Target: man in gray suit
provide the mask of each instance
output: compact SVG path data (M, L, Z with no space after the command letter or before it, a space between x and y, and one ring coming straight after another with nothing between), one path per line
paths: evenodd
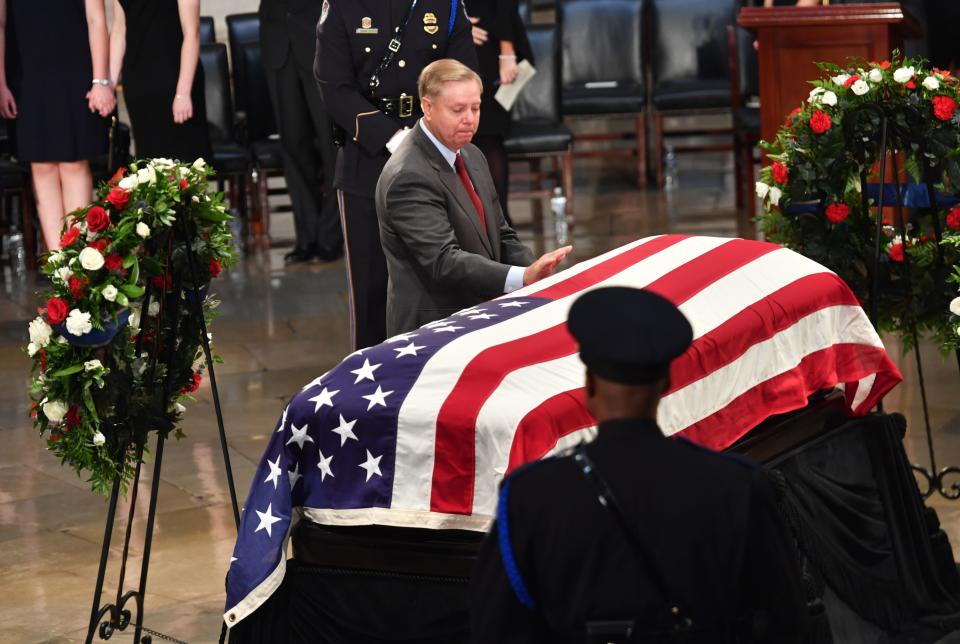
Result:
M549 276L573 247L568 246L553 251L534 261L532 252L520 243L515 231L506 224L487 163L480 150L470 143L479 123L482 84L478 75L460 62L444 58L425 67L418 80L423 115L385 165L376 188L376 206L389 276L386 319L388 335L403 333Z

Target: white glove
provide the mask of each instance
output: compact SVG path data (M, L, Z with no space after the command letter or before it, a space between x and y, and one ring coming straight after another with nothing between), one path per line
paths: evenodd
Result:
M391 155L395 152L401 143L410 133L410 128L404 128L397 131L386 144L386 147Z

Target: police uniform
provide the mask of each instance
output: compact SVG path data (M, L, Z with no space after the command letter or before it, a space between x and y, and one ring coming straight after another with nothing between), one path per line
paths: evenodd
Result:
M469 23L460 0L325 0L317 31L317 48L315 71L328 112L343 131L343 144L338 153L335 178L346 245L351 317L351 335L355 350L384 341L387 271L380 243L374 196L377 181L389 155L386 144L400 128L412 127L421 114L417 89L418 75L427 64L442 58L454 58L476 70L478 66ZM399 26L409 11L409 15L400 45L389 65L380 73L375 95L370 96L370 81L384 57Z
M530 464L507 477L502 484L497 518L482 547L472 586L472 630L475 643L595 641L796 642L802 635L806 612L800 572L791 540L776 511L774 495L762 470L746 461L706 450L681 439L666 439L652 419L622 418L600 423L597 438L574 453ZM654 382L667 374L670 360L686 350L692 335L688 322L672 304L654 294L634 289L617 288L593 290L572 305L568 327L580 345L581 358L595 376L627 384ZM689 629L685 640L653 636L678 627ZM603 484L612 492L607 507L598 501ZM634 640L622 637L631 621ZM609 635L587 638L588 630Z

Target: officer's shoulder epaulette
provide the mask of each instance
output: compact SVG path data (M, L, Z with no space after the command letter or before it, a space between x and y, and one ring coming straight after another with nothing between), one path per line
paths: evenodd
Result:
M730 462L735 463L750 470L760 470L762 467L744 456L733 452L720 452L708 448L682 437L678 437L675 439L692 448L716 456L720 457Z

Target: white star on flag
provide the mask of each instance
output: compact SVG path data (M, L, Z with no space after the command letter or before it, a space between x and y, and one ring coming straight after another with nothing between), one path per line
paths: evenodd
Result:
M452 324L452 322L446 319L441 319L424 324L421 328L432 329Z
M476 315L472 315L468 318L471 320L477 320L479 319L488 320L499 316L497 314L481 313Z
M460 316L467 316L483 312L483 309L476 307L469 307L471 308L464 309L454 314Z
M320 394L308 400L315 403L315 413L319 412L319 409L325 405L333 407L333 402L332 400L335 395L339 393L339 390L328 391L328 390L325 386Z
M272 525L277 522L281 521L281 517L276 517L272 515L272 503L269 503L266 512L255 511L261 520L258 526L255 530L255 533L263 529L267 531L268 537L272 537Z
M299 479L303 478L303 475L299 473L299 462L297 462L293 471L288 471L291 491L299 480Z
M370 451L366 449L367 457L367 461L358 466L366 470L366 481L369 481L373 474L380 476L383 476L378 465L383 455L374 457Z
M369 401L367 411L370 411L374 406L378 405L386 407L386 397L395 392L391 391L383 391L381 386L378 384L377 391L372 394L360 396Z
M239 560L235 557L231 556L230 561L231 564L236 561Z
M278 479L282 472L279 463L281 458L280 454L278 454L275 462L267 461L271 473L268 476L263 482L272 482L276 490L277 487Z
M322 483L327 475L334 477L330 464L332 460L333 456L328 457L324 457L321 451L318 450L319 460L317 467L321 470L321 481Z
M368 359L365 359L362 367L349 371L357 376L355 380L354 384L358 384L363 380L375 381L374 373L382 364L371 365Z
M413 338L416 337L416 334L409 333L405 333L393 337L385 341L385 343L408 342Z
M309 428L308 424L304 424L300 429L295 424L291 423L291 436L286 443L287 446L292 443L296 443L302 451L304 442L314 442L314 439L307 434L308 428Z
M327 372L311 381L301 388L301 391L306 391L306 390L316 386L321 386L323 378L327 376L329 372Z
M512 301L505 303L501 303L498 305L502 308L519 308L529 303L525 301Z
M348 439L358 440L358 437L353 433L353 428L357 421L356 419L348 422L341 413L339 417L339 426L330 431L339 435L341 440L341 448L345 444Z
M392 349L397 352L397 356L394 358L398 358L407 355L417 357L417 351L421 349L425 348L425 346L420 346L416 344L412 342L405 347L397 348Z
M450 332L455 332L464 328L465 327L451 326L445 326L433 329L433 333Z
M282 433L284 430L286 425L287 417L289 406L284 408L281 420L279 430L278 428L277 433Z

